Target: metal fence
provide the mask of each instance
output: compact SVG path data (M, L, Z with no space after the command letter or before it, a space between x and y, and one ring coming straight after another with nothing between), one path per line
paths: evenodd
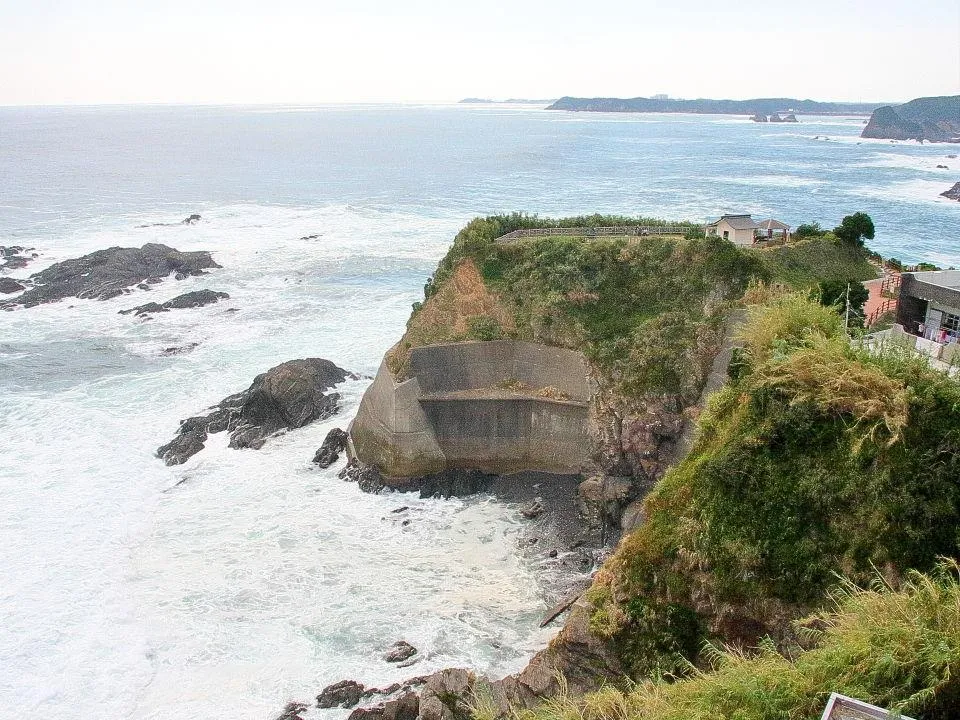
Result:
M625 236L684 235L692 230L701 230L695 226L651 226L635 225L634 226L590 227L533 228L516 230L497 238L496 243L509 243L527 238L553 236L582 237Z

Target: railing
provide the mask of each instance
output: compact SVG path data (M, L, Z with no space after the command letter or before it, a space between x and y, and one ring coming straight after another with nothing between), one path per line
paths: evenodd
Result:
M509 243L526 238L554 236L579 237L624 236L684 235L692 230L700 230L695 226L654 226L634 225L635 226L534 228L516 230L497 238L496 243Z
M902 281L901 274L890 274L885 275L881 286L881 295L886 297L893 298L898 296Z
M885 314L896 308L897 304L897 300L894 297L886 300L869 315L866 320L866 327L871 327Z

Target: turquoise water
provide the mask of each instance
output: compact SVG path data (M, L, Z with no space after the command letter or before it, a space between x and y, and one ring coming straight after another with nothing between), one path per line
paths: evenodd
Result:
M35 712L63 718L273 717L288 699L308 699L324 685L347 676L378 684L448 666L469 666L496 675L518 670L551 636L536 626L547 604L539 585L552 571L519 547L523 523L516 509L482 498L451 502L365 495L308 462L329 428L350 421L368 380L346 383L342 415L269 441L262 451L232 451L219 435L185 465L167 469L152 453L173 435L179 421L247 386L256 374L291 357L322 356L369 376L402 332L410 307L458 228L476 214L520 210L548 215L608 212L703 220L731 210L830 227L852 211L868 211L877 223L876 249L901 258L960 265L960 204L936 196L960 178L952 147L858 140L861 118L803 118L799 125L769 126L734 117L565 114L522 108L352 106L311 108L0 108L0 245L34 246L40 257L14 277L103 247L161 241L182 250L209 249L224 269L105 302L78 300L0 314L0 679L0 718ZM117 311L205 287L230 293L228 303L138 320ZM424 659L411 670L393 670L380 659L382 649L401 637L420 647ZM408 504L413 523L403 527L390 511ZM195 350L168 358L163 349L192 343ZM175 224L195 211L204 217L198 225Z

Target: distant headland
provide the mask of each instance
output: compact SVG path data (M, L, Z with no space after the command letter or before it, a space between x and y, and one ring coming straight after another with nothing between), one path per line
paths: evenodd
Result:
M865 138L899 140L913 140L935 142L960 142L960 95L917 98L901 105L880 107L875 110L860 136Z
M556 102L556 98L544 99L510 98L503 100L497 100L486 98L468 97L458 101L458 104L513 104L536 105L546 106Z
M551 110L598 112L679 113L710 114L735 114L752 116L781 114L859 114L868 115L882 105L877 103L824 102L791 98L761 98L742 100L693 99L689 100L667 98L660 96L651 98L639 97L626 99L620 98L587 98L565 97L559 99L546 109Z

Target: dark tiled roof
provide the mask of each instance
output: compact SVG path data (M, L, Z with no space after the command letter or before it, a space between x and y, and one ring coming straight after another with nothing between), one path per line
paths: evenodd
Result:
M728 214L722 216L718 222L724 221L735 230L750 230L759 229L760 226L755 222L749 214Z
M770 219L760 222L760 228L764 230L779 230L788 231L790 230L790 226L774 219Z

